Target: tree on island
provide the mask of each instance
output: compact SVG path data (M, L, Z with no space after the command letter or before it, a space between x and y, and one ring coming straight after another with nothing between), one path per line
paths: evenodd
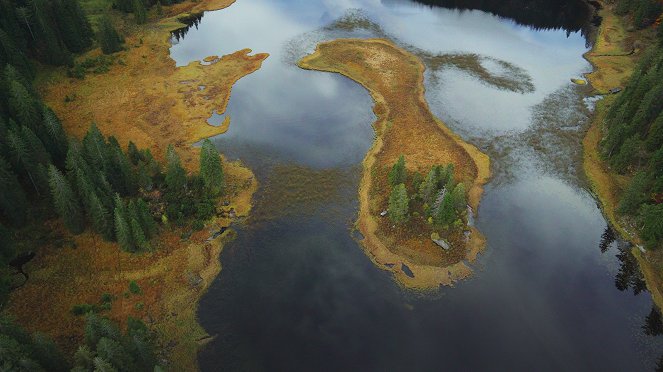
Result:
M409 200L404 182L395 186L390 196L389 201L388 214L391 220L397 223L401 223L407 221L408 217L408 206Z
M405 159L404 155L400 155L400 156L396 164L394 164L391 170L388 175L389 183L393 186L395 186L406 182L407 176L407 171L405 167Z

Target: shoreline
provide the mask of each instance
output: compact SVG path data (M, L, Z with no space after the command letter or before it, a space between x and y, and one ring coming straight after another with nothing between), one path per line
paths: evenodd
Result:
M26 329L50 334L68 355L72 355L83 335L84 317L72 315L71 308L76 304L96 304L103 292L114 297L110 310L100 312L124 327L129 316L143 320L156 335L158 356L169 361L165 368L176 370L197 370L197 353L200 347L211 338L196 320L199 300L222 269L220 255L225 244L235 236L231 224L248 216L252 206L252 198L259 185L252 171L238 161L229 163L221 154L226 180L226 193L218 199L218 215L207 222L201 232L166 224L152 242L156 251L139 255L122 252L116 243L106 242L89 230L75 237L67 233L59 221L47 221L43 228L54 237L45 241L37 257L25 266L31 275L29 281L11 294L7 309ZM239 79L258 70L268 53L249 55L250 49L245 49L223 56L204 66L198 60L178 68L169 53L171 31L184 26L178 19L188 14L223 9L233 4L236 0L205 0L201 2L186 2L163 8L167 16L142 25L129 25L124 50L109 56L114 61L109 71L99 74L90 73L82 80L67 77L63 67L42 71L36 85L45 101L58 115L67 134L81 138L94 121L103 134L115 136L123 147L131 140L140 148L150 149L157 159L162 161L169 142L175 146L187 171L197 171L200 148L193 146L197 141L224 133L230 125L230 117L226 116L221 126L215 127L205 122L212 112L224 113L234 84ZM127 285L134 279L141 289L141 294L127 294ZM97 57L101 52L97 48L79 56L77 60Z
M616 213L619 202L619 196L628 183L628 177L615 174L608 169L599 154L598 145L602 135L600 127L614 96L609 95L598 101L591 118L590 126L582 142L583 152L583 167L591 188L599 203L602 211L609 223L619 234L622 238L627 240L634 245L631 251L636 258L650 293L654 302L659 309L663 309L663 278L650 261L651 252L641 250L641 242L636 233L622 223ZM593 71L585 75L589 82L597 92L606 92L615 87L623 87L636 65L641 52L634 49L630 52L623 49L627 38L631 37L619 17L614 14L603 1L600 13L603 19L594 44L591 50L582 56L593 66ZM604 34L611 30L610 38Z
M390 130L393 118L391 103L374 83L364 76L371 67L376 71L380 66L367 66L370 62L361 65L355 60L337 65L338 61L324 61L315 65L315 59L324 58L321 48L332 48L336 45L346 45L352 48L355 43L358 51L369 49L373 46L386 47L399 57L398 62L407 62L410 67L410 73L416 76L416 86L408 88L419 90L411 109L422 112L436 127L443 135L436 140L444 141L448 151L454 150L469 159L474 167L468 201L473 210L477 211L484 185L490 177L490 165L488 157L472 145L463 141L431 113L424 95L425 89L423 83L425 66L416 56L412 55L385 39L337 39L333 41L318 44L314 53L301 59L298 64L300 68L338 73L347 77L363 86L370 94L374 101L373 110L376 116L373 126L376 139L362 162L363 172L359 188L360 211L356 225L364 238L360 241L366 253L378 267L391 272L398 283L406 288L421 290L433 290L442 285L449 285L472 274L472 269L463 262L473 262L478 254L485 246L485 240L478 230L472 226L469 240L464 247L466 251L463 259L449 265L438 266L430 264L419 263L401 254L394 252L380 235L378 218L370 206L375 203L371 193L375 181L372 171L385 163L381 156L385 151L385 136L390 142L394 139L386 135ZM416 165L419 170L436 163L429 155L427 165L423 160ZM407 123L412 126L424 126L419 121L411 120ZM388 77L394 71L382 70L382 77ZM416 243L431 243L429 237ZM412 153L406 153L406 157L413 157ZM453 155L445 154L452 159L456 159ZM332 51L333 57L340 54ZM466 181L468 177L463 177L459 180ZM456 174L462 173L458 168Z

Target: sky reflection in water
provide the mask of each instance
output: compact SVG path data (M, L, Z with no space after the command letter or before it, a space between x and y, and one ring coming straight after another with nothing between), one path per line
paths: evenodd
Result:
M642 370L652 367L663 345L659 340L642 334L641 326L652 305L648 295L635 296L615 289L614 278L620 267L616 242L603 255L598 247L606 224L595 203L575 177L557 178L534 166L532 151L521 143L525 155L508 163L505 156L494 157L497 180L502 172L522 168L511 181L488 184L476 224L489 240L486 252L479 261L476 276L431 298L420 298L399 289L387 274L375 267L351 238L349 228L356 215L357 166L372 143L372 101L365 89L340 75L300 70L291 63L312 50L318 41L345 36L371 37L370 31L320 31L325 26L357 7L401 45L438 53L473 53L507 61L528 71L536 88L532 93L522 94L496 89L458 70L427 71L426 90L432 111L460 133L504 149L514 145L512 137L532 129L532 108L548 97L572 86L569 79L591 69L581 56L587 49L579 32L568 35L563 30L536 31L479 11L463 12L425 7L400 0L299 0L287 1L239 0L227 10L206 13L200 25L171 49L171 55L180 66L207 56L227 54L247 47L271 55L257 72L241 79L234 87L227 112L232 119L229 131L215 140L222 152L241 159L256 171L261 186L253 213L257 221L241 229L236 240L223 249L223 270L201 302L199 316L206 330L221 337L203 349L200 358L202 370L228 369L315 370L353 369L380 370L499 369L532 370ZM280 194L274 187L275 168L293 163L316 169L338 168L355 174L337 194L308 213L304 204L281 216L270 208L269 195ZM578 99L577 94L569 94L561 99ZM295 196L291 203L306 203Z

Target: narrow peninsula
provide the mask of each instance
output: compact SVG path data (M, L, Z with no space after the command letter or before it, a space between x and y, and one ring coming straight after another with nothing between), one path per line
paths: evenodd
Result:
M465 142L430 112L424 93L424 65L418 58L385 39L339 39L319 44L314 53L300 60L299 66L306 69L339 73L359 83L369 91L375 103L373 110L378 119L373 124L376 135L374 143L363 161L363 173L359 192L360 208L357 226L364 238L361 242L366 252L377 266L392 272L399 283L408 288L423 290L433 289L469 276L472 272L465 262L472 262L485 245L484 237L471 223L471 213L476 213L484 185L490 177L489 158L475 147ZM415 198L426 175L446 173L446 181L456 180L456 185L462 184L463 208L449 225L436 226L432 217L426 217L433 206ZM396 224L394 216L387 216L388 206L396 188L393 184L393 169L399 170L399 163L410 176L402 176L401 191L407 196L401 202L422 208L410 208L404 221ZM433 202L441 203L445 194L451 194L442 185Z

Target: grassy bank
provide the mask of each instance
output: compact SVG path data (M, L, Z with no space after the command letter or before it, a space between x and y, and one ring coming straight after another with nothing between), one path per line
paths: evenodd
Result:
M605 116L616 97L611 95L598 102L590 127L583 141L584 157L583 165L593 191L599 200L605 215L613 227L623 237L637 246L632 250L639 263L653 298L659 308L663 308L663 256L662 252L642 251L638 248L642 243L635 232L620 217L617 213L619 201L630 180L628 176L620 175L610 170L600 157L599 150L599 142L603 137L603 124ZM603 19L594 47L585 56L594 67L594 71L586 76L597 93L605 94L611 89L617 87L623 88L631 75L642 52L635 47L643 32L628 32L623 20L614 14L611 6L605 3L600 15Z
M340 73L359 83L369 91L375 103L373 110L377 117L374 127L376 138L363 163L363 174L359 190L360 208L357 225L364 237L363 246L376 265L393 273L398 282L409 288L424 289L437 288L440 284L448 285L471 274L471 270L463 261L473 261L484 245L483 236L472 226L469 242L459 236L451 236L453 248L447 251L442 249L431 240L424 218L412 219L404 228L393 225L388 218L380 217L380 212L386 208L389 195L387 173L402 153L406 155L408 171L426 174L432 165L454 163L454 178L468 185L470 205L476 212L484 185L490 176L488 157L473 146L464 142L431 113L425 100L423 80L424 65L417 57L382 39L359 40L355 39L341 39L319 44L314 53L303 58L299 63L301 68Z
M11 294L7 309L27 330L48 333L69 356L82 339L84 319L71 311L77 305L99 305L103 294L112 301L100 309L101 313L124 325L129 315L141 319L155 332L169 370L195 370L197 349L209 337L196 321L197 302L221 269L219 257L223 244L233 237L233 230L219 231L249 213L257 182L251 171L238 162L223 161L227 190L218 203L217 214L200 232L164 223L160 235L152 241L153 253L138 255L122 252L116 243L105 242L91 231L72 237L59 222L50 222L43 228L50 233L35 259L23 268L31 275L26 284ZM224 113L234 82L259 69L267 54L249 55L249 49L221 57L206 65L197 62L178 68L169 56L170 31L183 26L177 19L186 13L220 9L232 4L234 0L211 0L196 2L187 2L162 9L166 16L143 25L131 25L120 18L120 27L125 33L125 50L111 55L107 72L89 73L84 79L68 78L65 68L43 70L38 78L38 88L45 101L60 117L68 134L80 138L94 121L105 136L114 135L124 147L130 140L142 148L148 148L162 161L169 143L175 145L187 171L198 171L199 150L192 145L202 139L226 132L231 122L228 117L219 128L205 123L213 111ZM79 57L79 61L96 58L101 51L93 50ZM127 289L132 280L140 287L140 293L132 293Z

